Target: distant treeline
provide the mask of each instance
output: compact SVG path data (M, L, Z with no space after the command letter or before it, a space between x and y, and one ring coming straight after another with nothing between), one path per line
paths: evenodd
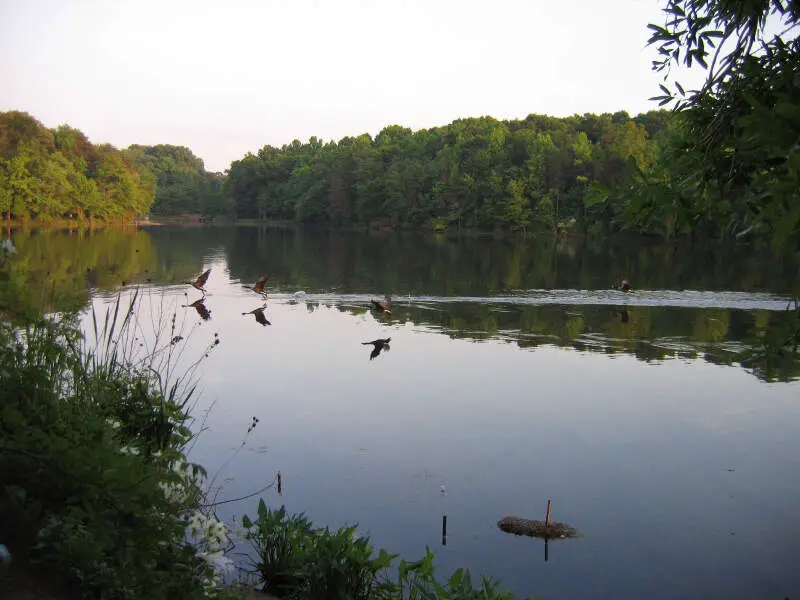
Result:
M206 171L202 159L198 158L186 147L162 144L154 146L131 145L124 151L132 158L139 169L155 177L156 189L154 201L150 212L155 215L201 214L209 217L232 214L232 208L223 196L222 191L225 175Z
M600 221L604 227L621 227L622 211L613 209L608 192L630 181L633 172L650 170L656 163L672 117L668 111L654 111L632 118L625 112L557 118L533 114L522 120L501 121L490 117L459 119L445 126L415 131L395 125L384 128L374 139L366 134L325 143L313 136L306 144L297 140L280 148L265 146L256 155L250 154L231 164L224 190L239 218L279 219L344 226L380 226L396 228L551 229L571 219L584 224Z
M316 137L278 147L266 146L233 162L226 174L206 172L202 160L185 147L133 145L121 151L108 144L93 145L82 132L65 124L50 130L24 112L0 112L0 213L5 219L42 221L68 219L127 220L142 216L192 214L213 217L286 221L337 227L452 230L555 231L565 227L604 233L626 229L666 237L684 234L713 238L733 236L793 243L800 217L794 171L786 172L785 161L752 160L730 180L720 181L720 170L699 173L705 154L695 143L700 135L695 113L658 110L632 117L625 111L558 118L532 114L521 120L499 120L489 117L460 119L444 126L415 131L394 124L373 137L367 134L324 143ZM762 153L768 156L770 132L759 130Z
M306 144L297 140L280 148L268 146L233 163L226 176L207 172L202 161L186 147L133 145L121 151L108 144L93 145L82 132L65 124L50 130L25 112L0 112L0 210L5 218L45 221L64 218L109 220L130 219L150 213L155 215L198 214L362 227L504 229L508 230L551 229L572 218L581 223L599 221L615 227L619 216L596 199L629 179L632 169L649 169L655 164L671 114L657 110L632 119L626 112L565 118L531 115L522 121L499 121L490 117L461 119L446 126L416 131L395 125L384 128L374 139L368 134L324 143L313 136Z

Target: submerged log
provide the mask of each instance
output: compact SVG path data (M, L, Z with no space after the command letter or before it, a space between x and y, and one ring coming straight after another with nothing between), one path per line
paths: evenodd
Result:
M498 521L497 525L502 531L514 534L548 539L563 538L572 538L577 537L578 533L576 529L566 524L552 521L548 523L544 521L527 519L511 516L506 516Z

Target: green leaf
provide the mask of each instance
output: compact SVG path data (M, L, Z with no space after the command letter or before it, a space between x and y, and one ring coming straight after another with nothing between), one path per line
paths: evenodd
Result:
M797 104L781 100L776 105L774 110L777 115L785 119L792 121L796 126L800 126L800 108Z
M681 7L679 4L672 3L669 7L670 8L665 9L665 11L683 17L685 16L685 12Z
M648 24L647 27L648 28L656 32L665 36L669 36L669 32L664 28L660 26L653 24Z
M704 57L704 53L700 50L699 49L694 51L695 53L695 59L696 59L698 63L700 63L703 68L707 69L708 67L707 63Z

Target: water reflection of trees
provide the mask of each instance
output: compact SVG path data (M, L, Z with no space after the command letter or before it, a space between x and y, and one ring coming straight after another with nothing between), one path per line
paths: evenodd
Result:
M391 317L380 318L388 324L410 322L422 325L455 338L478 341L491 339L504 340L525 349L551 345L583 351L630 355L647 363L675 358L693 359L700 358L719 365L741 365L763 381L789 381L800 378L800 356L790 351L779 352L781 334L797 330L797 314L792 312L660 307L628 307L628 322L621 322L619 306L529 306L458 302L424 306L398 302L394 305ZM364 308L339 305L339 310L361 314ZM774 338L775 343L769 344L765 337Z
M123 228L95 229L82 228L59 231L32 229L13 232L13 241L17 251L14 260L8 263L0 289L0 301L13 312L55 312L79 310L87 304L91 288L112 289L120 286L122 282L133 281L155 269L156 255L149 236L133 227Z
M24 307L47 312L82 309L92 289L111 293L124 284L147 283L158 285L187 282L212 260L224 255L231 279L252 283L263 273L268 276L268 288L289 292L294 290L395 295L392 320L419 322L454 337L473 339L505 339L524 348L547 344L608 353L626 353L647 361L678 357L700 357L722 365L741 362L762 380L788 380L800 376L797 353L782 349L798 328L796 313L632 306L624 316L618 306L505 305L466 302L426 306L410 304L403 296L482 296L522 289L605 288L624 275L642 289L682 289L766 290L782 293L797 293L798 282L791 275L796 265L738 247L703 248L673 245L641 245L625 240L601 245L575 240L523 240L414 234L360 234L328 231L314 232L262 227L126 228L62 231L26 230L12 232L18 254L0 284L0 306L20 310ZM344 306L351 313L367 309Z
M17 229L9 232L18 253L0 276L0 304L15 313L31 311L42 312L57 312L79 310L87 304L91 291L113 292L127 285L144 284L170 284L186 282L197 275L210 248L224 245L226 238L208 234L214 230L183 229L173 244L168 231L153 236L153 231L130 226L124 227L57 229Z
M756 252L750 247L714 245L709 246L643 243L641 239L622 239L601 243L575 239L538 239L494 238L490 236L453 236L413 233L379 233L365 234L330 231L313 232L261 227L237 228L225 248L232 274L244 280L256 279L265 267L285 287L317 292L341 287L351 292L372 293L451 295L479 295L513 289L593 289L608 288L624 277L632 280L635 287L650 289L743 290L768 290L781 293L800 292L800 285L795 276L797 265L791 261Z

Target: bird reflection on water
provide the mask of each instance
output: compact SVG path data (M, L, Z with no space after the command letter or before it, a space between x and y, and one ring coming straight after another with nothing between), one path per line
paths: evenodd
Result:
M244 312L241 314L244 315L253 314L257 322L263 326L271 325L270 321L267 320L264 314L264 311L266 307L266 303L262 306L257 308L250 311Z
M194 308L202 319L206 321L211 319L211 315L209 310L205 306L203 297L187 305L180 305L183 307L190 307Z

